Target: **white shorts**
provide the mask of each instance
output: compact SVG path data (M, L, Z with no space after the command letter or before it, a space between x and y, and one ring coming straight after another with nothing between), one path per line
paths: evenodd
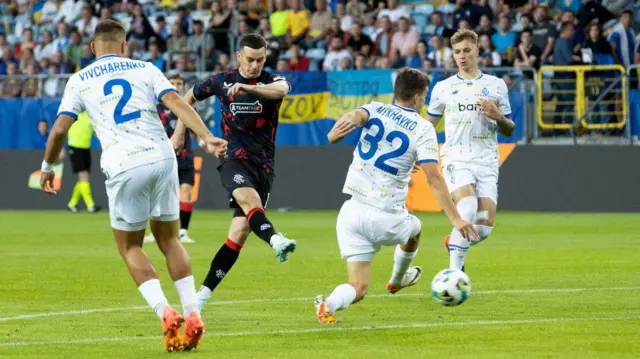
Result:
M124 231L132 231L145 230L148 218L158 221L173 221L179 219L179 183L176 159L167 159L131 169L123 172L106 181L106 189L109 200L109 208L112 228Z
M337 219L337 236L342 258L346 258L349 261L371 261L375 253L379 251L383 245L388 246L400 244L404 246L411 237L417 236L421 229L421 221L416 217L408 213L390 213L351 198L343 204Z
M482 165L466 162L451 161L447 163L443 163L443 174L446 181L449 192L452 193L460 187L471 184L475 187L476 196L479 198L490 198L493 202L497 204L498 194L498 188L499 166L494 166Z

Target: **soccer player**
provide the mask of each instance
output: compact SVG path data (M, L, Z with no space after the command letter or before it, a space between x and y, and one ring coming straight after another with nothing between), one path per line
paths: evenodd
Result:
M394 88L395 104L391 105L373 102L350 112L340 118L328 135L329 142L336 143L343 139L357 127L364 127L359 142L353 153L353 160L348 172L342 192L352 196L342 206L337 219L337 236L342 258L347 259L348 283L338 285L327 299L321 295L315 298L316 313L320 324L332 324L336 322L335 312L363 299L367 292L370 281L372 259L382 246L396 245L392 275L386 286L386 290L393 294L402 289L416 284L422 273L421 267L410 266L417 253L422 222L408 212L405 205L411 173L416 163L425 171L431 189L456 229L466 236L476 235L473 224L462 219L450 197L438 165L438 149L435 128L418 114L424 103L429 82L425 74L418 70L406 68L398 72Z
M94 133L92 125L87 113L83 111L68 131L68 143L69 147L68 151L73 173L77 175L78 179L73 191L72 196L67 206L68 210L73 213L78 213L77 205L81 196L89 213L96 213L101 210L101 206L96 206L92 197L89 175L91 167L91 141Z
M246 34L239 40L239 50L236 55L240 65L239 69L218 74L197 85L185 95L186 102L193 104L216 95L222 104L222 130L229 147L228 155L218 168L223 186L229 193L230 207L235 209L226 241L213 259L208 273L198 293L198 309L202 309L212 292L230 270L238 258L239 253L251 231L274 249L277 259L281 262L287 261L289 253L295 250L296 242L276 232L271 222L267 219L265 211L273 182L275 166L274 162L276 129L278 124L279 110L282 100L290 90L290 85L283 76L271 74L263 69L266 57L266 41L259 34ZM176 132L182 131L181 123Z
M193 204L191 201L192 192L195 180L194 156L191 144L191 139L190 130L186 129L183 142L180 146L177 156L178 166L178 175L180 187L180 226L179 235L181 243L196 243L188 235L188 230L193 210ZM156 108L169 138L171 138L177 126L178 118L164 104L160 103ZM179 74L175 74L168 77L169 82L177 89L180 95L184 95L185 83L184 78ZM152 233L143 238L145 243L151 243L155 241Z
M465 257L469 247L486 239L492 231L496 210L498 193L497 188L499 165L499 157L497 135L498 130L504 136L511 136L515 128L514 122L510 119L511 111L506 84L502 79L482 73L478 68L477 61L478 53L477 34L469 30L460 30L452 36L453 56L459 70L458 74L439 82L434 86L428 108L428 119L435 127L444 114L446 139L441 151L444 175L449 190L463 219L476 224L476 229L479 235L477 239L467 238L454 228L449 236L445 237L445 243L450 255L450 268L464 270Z
M62 148L69 129L80 113L86 110L103 147L101 167L107 178L106 186L109 203L111 225L117 246L140 292L162 321L165 347L168 351L190 350L198 346L204 330L204 325L196 309L196 295L190 260L178 237L178 172L175 152L158 117L156 104L159 99L206 142L208 151L222 158L226 153L226 141L213 136L193 109L177 94L175 89L158 69L150 63L123 58L126 46L125 30L120 23L112 20L104 20L97 25L92 48L97 58L95 62L71 77L66 86L56 121L49 138L42 167L41 186L46 193L54 194L52 165ZM168 303L160 284L157 273L141 247L148 218L160 251L165 255L170 276L174 282L184 310L184 317L176 312ZM180 338L180 328L186 317L184 336Z

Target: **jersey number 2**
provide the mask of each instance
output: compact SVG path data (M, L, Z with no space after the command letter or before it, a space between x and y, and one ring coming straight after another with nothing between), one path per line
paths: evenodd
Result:
M374 163L375 167L383 171L393 175L397 175L398 169L387 164L386 161L399 157L405 154L409 147L410 141L409 137L404 133L400 131L390 131L384 140L392 144L395 139L400 139L401 141L400 147L390 152L381 155ZM360 156L363 160L368 160L374 157L378 149L379 143L384 137L384 126L381 120L377 118L372 118L364 127L365 129L369 129L373 126L377 126L377 132L375 136L368 133L362 138L370 143L370 148L365 152L362 147L362 142L358 142L358 149Z
M118 103L115 108L113 117L116 124L120 124L126 122L137 119L141 117L141 112L140 110L124 114L123 115L123 111L127 103L131 99L132 93L132 88L131 84L127 81L123 79L113 79L104 84L104 95L107 96L111 95L113 92L113 87L118 86L122 87L123 91L122 95Z

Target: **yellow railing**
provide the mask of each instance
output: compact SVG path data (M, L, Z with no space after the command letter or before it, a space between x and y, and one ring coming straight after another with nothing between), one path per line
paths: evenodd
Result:
M624 68L619 65L604 65L582 66L543 66L538 71L537 89L538 93L538 126L544 130L567 130L572 128L576 119L580 119L580 126L590 130L609 129L619 129L625 127L628 109L626 105L628 96L627 81ZM609 95L600 100L599 105L614 107L612 111L589 111L589 116L616 116L619 121L612 123L589 123L585 117L585 115L591 106L590 102L596 98L615 81L619 81L609 91ZM545 105L554 105L552 101L544 101L548 94L555 96L555 110L560 106L573 106L573 112L558 112L545 110ZM551 115L556 118L566 114L573 115L568 123L550 123L544 120L546 116ZM546 71L554 71L554 79L543 79L542 73ZM551 81L552 89L545 92L543 88L543 80ZM609 74L604 73L600 77L596 73L605 71L616 72L620 75L613 77ZM574 74L573 78L567 78L557 75L562 74ZM566 84L560 89L555 89L559 83ZM585 82L585 75L588 75L588 82Z

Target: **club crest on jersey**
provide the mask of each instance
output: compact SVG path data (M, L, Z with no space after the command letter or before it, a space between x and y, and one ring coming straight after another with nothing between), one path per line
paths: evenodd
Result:
M261 113L263 108L261 103L258 101L253 102L255 103L231 103L230 106L230 110L233 115L235 115L239 113Z
M223 88L227 89L228 88L232 87L233 85L233 83L231 83L223 82Z
M488 89L486 88L487 87L483 88L481 93L483 97L484 96L487 96L489 93Z
M452 95L454 95L458 94L459 91L458 90L454 90L453 92L452 90Z

